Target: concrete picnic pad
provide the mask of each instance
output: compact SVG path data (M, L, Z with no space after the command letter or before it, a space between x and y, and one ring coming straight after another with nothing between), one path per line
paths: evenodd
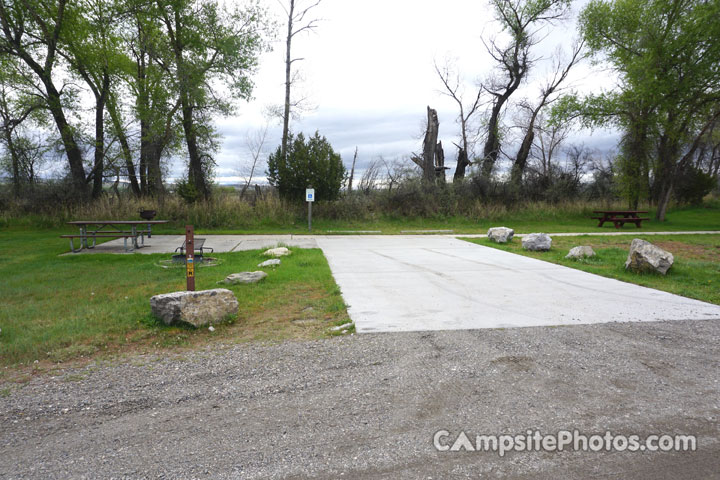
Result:
M206 239L205 245L219 252L259 249L281 244L306 248L322 248L358 332L420 331L589 324L606 322L720 319L720 306L591 274L570 268L460 240L449 235L369 235L317 236L277 235L197 235ZM157 235L145 242L151 246L140 249L139 253L170 253L183 242L184 236ZM93 250L98 253L122 250L121 240L101 244Z

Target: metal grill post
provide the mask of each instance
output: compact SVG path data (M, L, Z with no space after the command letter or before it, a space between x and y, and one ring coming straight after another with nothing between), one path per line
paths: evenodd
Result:
M187 291L195 291L194 245L194 229L192 225L186 225L186 237L185 241L186 263L186 269Z

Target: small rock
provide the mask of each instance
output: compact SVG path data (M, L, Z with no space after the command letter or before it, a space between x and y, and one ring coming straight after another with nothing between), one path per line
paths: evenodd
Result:
M551 248L552 240L550 236L546 234L542 233L533 233L526 236L522 238L522 246L525 250L536 251L547 251Z
M354 322L351 321L351 322L341 325L333 327L329 330L333 331L340 331L345 329L349 329L353 324Z
M223 321L228 316L237 315L239 308L238 302L234 294L229 290L220 288L211 290L195 291L182 291L153 296L150 300L152 313L167 325L182 322L198 327Z
M588 257L592 257L596 255L592 247L588 246L577 246L573 247L565 257L567 259L580 259Z
M253 272L245 272L235 273L231 274L224 279L221 283L233 285L238 284L247 284L256 283L262 280L267 277L267 273L260 271Z
M285 247L279 247L275 248L269 249L263 253L263 255L268 256L272 256L276 257L288 255L291 253L289 249Z
M494 227L489 229L487 233L487 237L491 240L497 243L506 243L512 240L514 234L514 230L506 227Z
M209 326L208 329L210 332L214 332L215 330L216 329L212 326Z
M262 268L263 267L277 266L281 264L281 260L279 259L269 259L257 265L257 266Z
M625 265L625 269L636 272L656 272L665 275L674 262L674 258L672 254L642 239L634 239L631 244L630 250Z

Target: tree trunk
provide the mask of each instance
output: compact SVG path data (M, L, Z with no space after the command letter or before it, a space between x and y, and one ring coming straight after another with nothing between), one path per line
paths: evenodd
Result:
M532 146L535 134L534 127L535 115L533 115L529 126L515 160L511 172L511 184L516 188L520 188L522 181L522 177L524 173Z
M182 123L187 145L189 160L189 177L194 186L204 199L208 199L210 195L202 165L202 159L198 148L197 137L194 126L193 111L193 107L189 105L189 101L185 95L183 95L182 102L182 115L183 119Z
M435 167L435 156L437 141L439 130L439 122L436 110L432 109L428 106L427 109L427 124L426 131L423 143L423 155L422 159L423 179L426 183L434 183L436 178Z
M435 158L435 164L434 164L436 180L439 184L445 184L446 182L445 175L444 156L444 152L441 141L436 144L434 152Z
M288 144L289 132L290 102L291 76L291 66L292 62L291 55L291 45L293 33L293 20L295 0L290 0L288 19L286 44L285 73L285 92L283 116L283 127L281 145L281 157L285 162Z
M118 113L116 105L113 98L110 96L108 103L107 108L120 145L123 158L125 162L128 177L133 194L137 197L141 196L141 192L136 174L131 151L128 140Z
M348 193L351 193L353 184L354 172L358 151L358 147L356 146L349 178L348 189Z
M99 198L102 193L104 166L105 149L104 148L104 117L105 105L110 84L110 76L106 70L103 75L103 80L101 88L96 97L95 136L95 141L92 198Z
M75 140L72 127L68 123L61 105L60 94L55 88L50 79L44 79L44 84L48 98L48 108L50 111L60 135L67 157L70 169L71 179L74 191L80 198L84 199L87 197L88 191L83 163L82 153Z
M676 140L669 138L667 134L662 134L658 143L658 166L656 170L656 181L659 187L657 190L657 210L655 218L659 221L664 221L666 213L671 197L676 171L676 163L679 150L679 146Z
M466 168L470 165L468 158L467 152L464 148L460 147L458 149L458 154L456 170L453 179L453 183L457 183L461 181L465 176L466 172Z

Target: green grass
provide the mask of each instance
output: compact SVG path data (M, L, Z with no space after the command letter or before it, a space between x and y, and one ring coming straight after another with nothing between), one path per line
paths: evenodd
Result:
M514 238L509 244L497 244L485 238L464 239L470 242L519 254L574 268L599 275L645 286L720 305L720 235L667 235L606 237L585 235L569 237L553 237L552 248L547 252L532 252L523 250L520 238ZM642 238L673 253L675 260L674 264L665 276L649 273L641 274L625 271L624 266L632 238ZM564 259L571 247L589 244L596 253L595 257L579 260Z
M346 308L323 254L319 249L293 249L293 254L283 258L280 268L266 270L270 276L258 284L230 286L240 302L240 313L236 318L216 327L216 331L164 325L150 315L149 299L152 295L185 289L184 267L162 268L159 263L169 255L118 255L102 254L58 256L69 248L58 236L59 230L33 230L12 228L0 231L0 296L4 305L0 311L0 365L7 365L60 362L104 353L184 347L217 339L225 341L261 340L278 340L290 338L316 338L328 335L327 329L339 321L347 321ZM217 266L198 267L195 286L198 290L216 288L219 280L234 272L259 270L257 264L266 259L259 251L213 254L220 261Z

